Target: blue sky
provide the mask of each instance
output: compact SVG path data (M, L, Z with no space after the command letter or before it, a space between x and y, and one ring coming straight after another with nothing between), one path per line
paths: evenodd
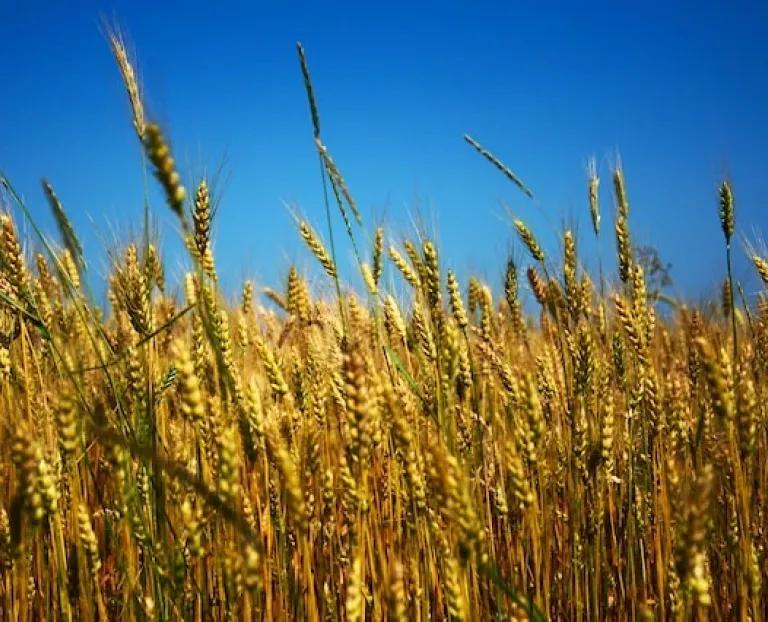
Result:
M305 46L320 108L323 138L358 201L369 230L383 218L391 234L409 233L418 214L438 241L445 264L461 274L476 273L498 286L509 248L523 258L504 205L529 224L547 250L559 252L554 232L539 210L461 139L468 132L522 177L554 224L577 223L581 255L594 269L598 256L587 209L585 164L593 154L600 164L604 237L599 248L606 265L614 265L609 165L620 152L628 183L631 228L637 241L656 245L671 264L679 292L695 296L721 279L724 262L716 199L717 182L728 172L734 182L738 232L755 240L755 231L768 232L765 199L768 195L768 38L768 6L763 2L528 3L477 2L297 3L179 3L0 0L0 163L46 231L55 232L39 183L41 175L50 179L82 237L93 269L103 270L103 240L141 224L143 190L138 145L131 126L128 103L101 28L101 15L117 19L136 58L149 111L167 130L185 181L217 167L226 156L226 183L215 225L218 267L226 287L236 288L246 275L260 284L278 285L292 262L314 273L316 267L302 245L285 202L296 206L326 236L318 163L295 48L297 40ZM176 224L152 184L153 214L161 225L169 280L180 277ZM737 277L753 276L737 247ZM352 265L351 248L340 240L340 261Z

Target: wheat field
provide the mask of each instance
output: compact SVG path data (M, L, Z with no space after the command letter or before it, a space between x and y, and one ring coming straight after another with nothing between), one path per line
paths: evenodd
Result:
M459 282L426 232L396 240L385 226L364 230L360 212L322 137L306 55L297 47L330 211L343 216L344 230L320 232L299 217L295 226L334 295L317 295L296 266L284 282L259 290L247 280L236 303L220 289L212 243L210 179L187 191L162 128L145 116L139 82L121 39L111 32L108 40L130 102L135 133L144 149L148 183L160 185L183 234L190 268L182 283L165 283L164 259L149 231L110 251L109 311L92 302L81 245L51 182L41 185L59 228L51 238L39 231L11 181L3 176L0 242L0 389L2 396L0 519L0 611L2 620L710 620L765 620L768 604L765 574L768 552L768 296L749 302L730 270L737 210L731 185L724 180L710 212L723 228L722 298L711 313L653 293L633 248L625 174L616 166L602 186L594 168L582 193L591 235L608 238L616 250L617 274L595 276L582 268L574 231L562 230L557 249L545 248L524 222L514 219L510 231L525 254L506 264L504 283ZM351 244L363 287L354 293L341 281L335 245ZM468 135L467 143L529 197L533 193L501 162ZM745 250L764 286L768 288L768 258L749 247ZM385 290L385 269L407 294ZM526 310L521 291L531 291L537 306ZM31 223L34 235L20 239L20 221Z

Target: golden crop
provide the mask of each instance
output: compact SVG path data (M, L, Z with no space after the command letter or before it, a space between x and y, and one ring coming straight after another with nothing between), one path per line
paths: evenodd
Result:
M359 262L364 291L357 296L342 286L334 246L302 219L296 227L337 296L316 296L296 266L261 306L250 282L244 283L240 304L226 304L218 285L211 231L210 179L186 192L162 129L145 115L135 73L120 39L112 34L110 44L130 99L133 123L150 167L181 224L191 266L177 296L165 282L163 261L150 236L114 250L108 285L111 309L105 317L88 293L80 243L49 181L42 184L62 237L60 251L41 237L33 258L25 254L11 210L29 215L9 180L2 178L7 208L0 221L0 444L0 617L5 620L335 620L668 619L763 620L768 606L765 572L768 541L768 298L748 307L730 271L735 199L726 181L711 212L720 216L725 240L723 300L712 314L649 294L646 274L632 253L628 192L621 167L610 172L617 217L612 231L600 226L597 169L592 165L584 195L595 235L614 235L619 279L596 278L581 267L574 232L561 231L562 259L543 245L521 219L512 224L525 252L524 261L509 260L500 290L475 278L461 284L427 235L397 242L379 226L363 248L352 231L363 219L324 141L304 51L298 48L320 162ZM470 137L465 139L530 198L534 194L507 167ZM750 251L757 273L768 288L768 259ZM385 287L385 272L410 292L399 299ZM538 313L526 314L520 292L530 288ZM656 314L663 303L675 308L668 319Z

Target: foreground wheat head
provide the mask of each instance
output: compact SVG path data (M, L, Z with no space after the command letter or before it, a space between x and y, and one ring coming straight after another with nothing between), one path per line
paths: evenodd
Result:
M383 226L373 232L369 261L357 255L365 290L331 299L316 295L297 266L262 296L248 280L235 305L218 288L212 240L209 180L199 179L193 198L184 193L168 142L157 124L145 119L135 74L119 38L110 41L129 94L135 126L170 208L184 223L191 268L181 284L168 284L155 239L136 240L112 250L108 313L90 301L81 247L52 184L43 182L63 238L61 251L44 240L22 241L13 212L28 213L7 179L0 237L0 390L2 394L0 521L0 617L9 620L271 620L764 619L768 601L764 577L768 542L768 302L764 292L753 306L737 305L731 287L715 315L681 305L663 316L660 302L648 294L643 266L632 257L627 182L621 169L614 172L618 279L597 284L581 264L574 232L563 231L561 263L521 218L512 223L525 259L508 261L503 283L461 282L434 240L424 237L396 241ZM362 220L339 168L320 139L319 114L303 48L298 47L322 165L344 211L344 197L357 225ZM299 220L298 231L322 273L342 291L335 251L307 221ZM590 168L587 204L596 236L600 233L597 169ZM735 225L731 185L721 190L724 231L729 248ZM496 157L467 136L467 141L530 197L533 193ZM750 256L764 282L766 257ZM395 280L409 293L398 297L385 286Z

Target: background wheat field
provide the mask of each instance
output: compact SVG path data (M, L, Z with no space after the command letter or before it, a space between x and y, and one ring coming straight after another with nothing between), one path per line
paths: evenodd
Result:
M617 274L591 274L583 268L573 229L560 229L558 248L544 248L523 220L512 219L510 230L523 252L503 266L504 282L458 281L428 231L397 237L384 226L367 226L323 138L305 51L297 46L329 214L341 214L345 227L320 231L295 214L296 231L312 252L328 286L317 291L295 265L284 282L262 290L247 280L236 300L220 288L211 236L211 179L185 189L165 130L145 113L137 75L120 37L110 32L111 50L124 83L148 184L161 187L187 248L188 271L182 283L166 283L164 259L147 220L134 239L109 249L112 271L104 277L110 304L105 312L94 300L79 239L51 183L41 183L59 231L40 232L11 180L2 175L0 391L2 402L0 437L0 613L3 620L765 620L768 605L765 570L768 556L768 297L749 298L731 275L731 253L746 253L763 285L768 288L768 256L733 238L738 209L729 180L723 181L709 211L722 227L722 298L706 309L687 306L652 289L628 228L631 190L619 165L602 180L593 167L583 190L586 233L609 240L617 255ZM362 287L353 292L340 275L339 247L352 248ZM525 183L469 135L467 144L531 199ZM537 306L527 309L519 296L523 287L533 293ZM385 269L399 282L397 290L386 286Z

